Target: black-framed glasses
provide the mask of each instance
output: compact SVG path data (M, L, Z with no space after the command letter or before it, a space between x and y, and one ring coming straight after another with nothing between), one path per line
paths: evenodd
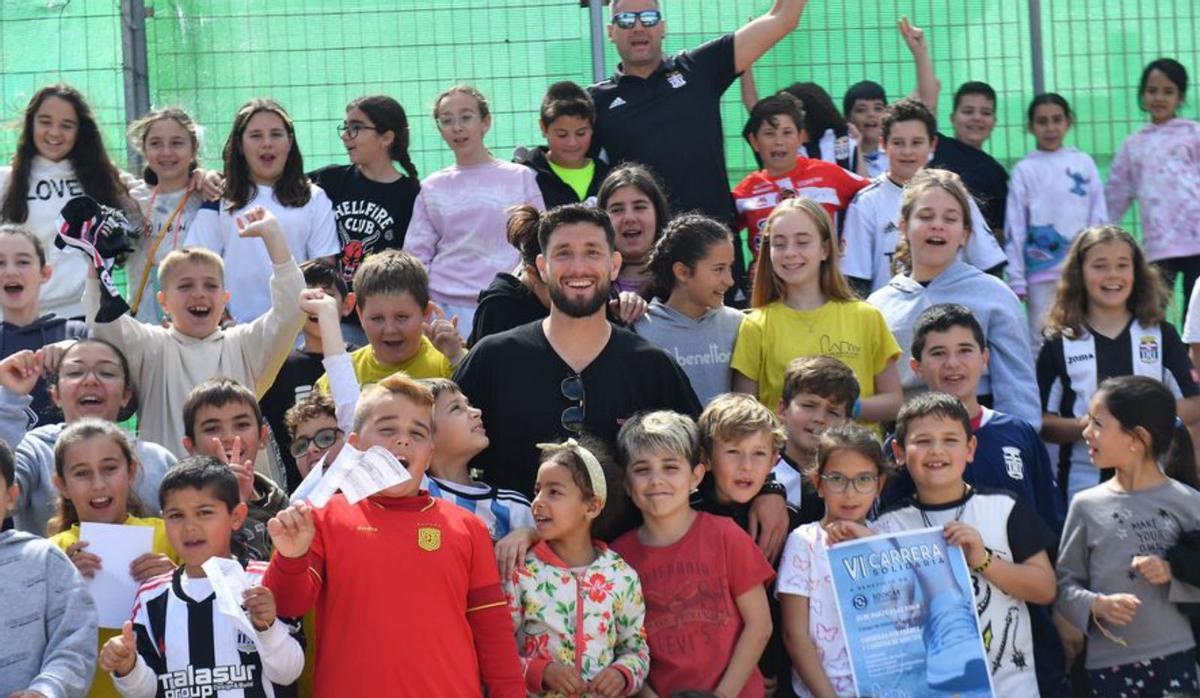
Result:
M652 28L658 25L661 21L662 15L659 10L646 10L638 12L628 11L615 13L612 17L612 24L622 29L630 29L634 27L636 22L640 22L644 28Z
M581 375L573 375L566 378L561 382L560 389L562 396L578 403L567 408L561 413L561 423L564 428L573 433L583 432L585 413L584 403L585 393Z
M352 140L356 138L361 130L377 130L376 127L356 122L344 122L338 125L337 130L340 137L345 136Z
M852 485L859 494L870 494L874 493L879 478L878 474L863 474L850 478L835 472L834 474L821 474L821 479L830 490L835 493L844 493Z
M301 457L314 443L320 450L326 450L333 446L337 439L344 432L340 429L336 428L325 428L317 431L310 437L301 437L293 440L289 448L289 453L295 458Z

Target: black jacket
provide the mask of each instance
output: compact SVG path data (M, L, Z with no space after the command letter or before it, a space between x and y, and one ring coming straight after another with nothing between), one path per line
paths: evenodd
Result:
M530 148L520 147L514 152L513 162L533 169L536 173L536 180L543 197L547 211L564 204L582 203L574 189L561 179L551 168L546 155L548 150L545 145ZM587 192L588 199L596 196L601 183L609 170L609 166L598 158L593 158L595 165L595 171Z

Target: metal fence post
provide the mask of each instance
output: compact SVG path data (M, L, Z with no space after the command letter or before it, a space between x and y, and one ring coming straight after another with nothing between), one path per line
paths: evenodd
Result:
M589 0L588 5L591 30L591 42L592 76L594 82L599 82L607 76L605 66L605 24L603 14L603 0Z
M122 67L124 90L126 123L132 122L150 110L150 96L146 36L146 8L143 0L121 0ZM139 171L141 167L141 157L133 147L127 145L127 154L130 170Z
M1045 84L1041 4L1040 0L1028 0L1030 32L1030 56L1032 68L1033 87L1035 95L1042 94L1046 91Z

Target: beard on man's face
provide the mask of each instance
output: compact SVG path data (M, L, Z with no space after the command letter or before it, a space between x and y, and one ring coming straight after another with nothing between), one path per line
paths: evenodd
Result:
M601 276L594 287L591 295L581 299L571 298L568 292L559 279L552 278L547 285L552 304L556 308L570 317L579 319L592 316L602 309L608 301L612 283L607 276Z

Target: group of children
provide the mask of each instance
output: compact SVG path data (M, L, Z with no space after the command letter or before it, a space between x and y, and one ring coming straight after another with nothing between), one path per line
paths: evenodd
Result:
M404 109L387 96L351 101L339 130L352 164L306 173L291 118L277 102L256 98L238 110L220 173L197 168L198 129L186 112L164 108L130 126L130 139L148 163L140 181L110 164L83 96L62 85L44 88L31 99L12 167L2 172L0 215L0 617L13 632L0 650L0 694L51 696L369 695L850 696L858 693L831 579L828 547L845 540L940 525L972 571L977 619L927 589L927 680L945 686L956 671L944 649L982 629L996 695L1070 693L1069 673L1094 695L1197 693L1195 535L1200 530L1200 494L1188 425L1200 421L1200 394L1187 342L1200 342L1199 319L1183 335L1164 320L1169 296L1163 277L1181 273L1189 293L1200 271L1191 242L1200 214L1177 190L1200 192L1200 170L1172 165L1200 143L1200 128L1176 115L1188 76L1178 62L1163 58L1145 67L1138 94L1153 124L1128 139L1104 187L1092 158L1063 144L1075 114L1059 94L1038 95L1028 111L1037 149L1014 167L1006 206L991 201L987 218L956 174L928 166L939 141L934 80L922 32L900 24L918 67L919 97L885 105L882 90L861 82L846 96L862 155L821 159L826 112L837 111L809 87L753 101L744 134L763 167L732 190L751 259L739 266L741 238L722 223L688 211L672 217L663 188L648 168L589 156L595 107L584 89L560 82L549 89L539 115L547 145L504 162L483 144L494 117L483 93L458 85L437 96L434 119L456 162L418 183ZM541 444L532 498L479 480L470 463L490 445L480 413L451 379L472 344L490 335L547 317L552 292L538 272L537 210L587 201L608 212L620 256L608 313L677 360L705 408L694 417L660 409L626 415L613 444L584 434ZM106 561L89 549L82 524L153 528L151 550L131 562L127 575L141 585L122 627L99 628L88 585ZM406 476L368 497L313 503L339 463L374 458ZM223 610L204 563L229 558L244 572L243 611L249 628ZM788 520L786 544L760 548L749 533L755 499L780 497ZM56 217L68 200L86 195L106 207L81 233ZM1142 242L1110 222L1137 199L1142 216ZM132 254L120 259L88 229L121 236L127 218ZM988 101L973 87L955 95L955 110ZM124 264L129 289L123 295L109 274ZM748 291L746 312L724 302ZM117 423L136 415L136 438Z

